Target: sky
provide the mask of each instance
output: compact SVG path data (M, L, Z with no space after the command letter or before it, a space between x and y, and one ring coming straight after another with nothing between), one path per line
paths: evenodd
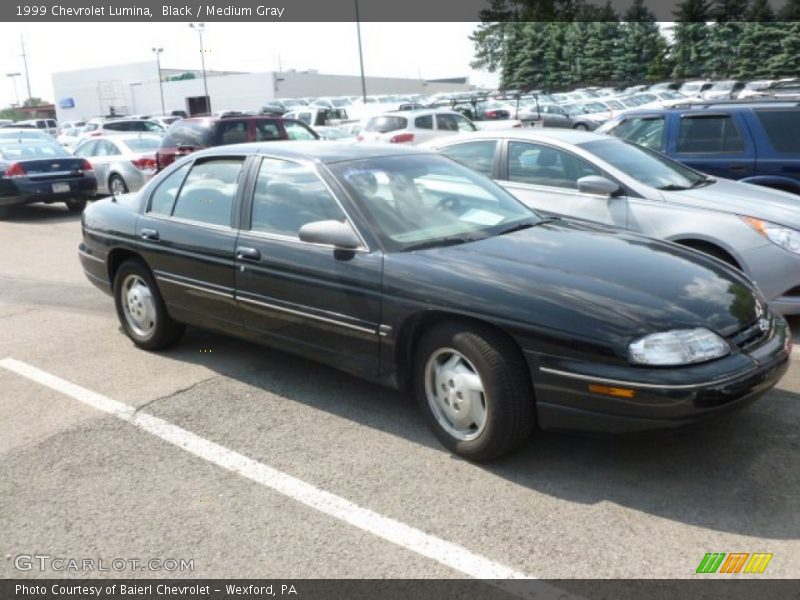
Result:
M24 35L32 96L54 101L51 73L150 60L154 59L152 47L163 47L162 68L200 69L199 35L185 23L149 23L0 23L0 108L15 103L14 79L21 102L27 96L19 37ZM359 71L356 23L234 23L206 22L203 36L207 69L258 72L277 70L279 64L284 69L315 69L328 74L358 75ZM470 70L469 64L473 57L473 46L468 37L475 27L474 23L361 23L365 75L430 79L435 78L469 76L471 83L493 87L497 85L497 75ZM4 75L15 72L23 73L21 77L9 78Z

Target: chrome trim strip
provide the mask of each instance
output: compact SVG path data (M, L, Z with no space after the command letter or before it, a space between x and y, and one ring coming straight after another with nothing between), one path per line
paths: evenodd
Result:
M667 384L663 385L622 380L618 380L591 376L544 367L540 367L539 371L550 374L557 375L579 380L635 387L646 389L661 389L670 390L693 389L709 385L713 385L729 381L740 378L740 374L709 381L692 384L671 385Z
M236 294L235 298L240 301L258 306L312 319L331 324L374 335L376 334L376 330L355 325L345 322L320 316L310 313L295 310L272 304L252 299Z
M107 287L113 287L110 281L101 278L83 269L84 275L88 278L101 283Z
M281 234L273 233L250 229L248 230L242 229L240 232L240 237L253 237L266 239L272 241L286 242L300 245L316 247L331 250L338 250L335 246L328 244L306 242L296 237ZM347 249L348 252L369 253L369 248L364 244L362 247ZM352 228L359 236L363 243L363 239L350 220L348 220Z
M102 259L87 253L84 251L79 249L78 251L79 255L80 255L88 259L93 260L100 263L105 264L105 261Z
M234 295L231 293L223 292L200 286L190 284L174 279L160 275L156 275L157 280L191 289L200 291L234 300Z

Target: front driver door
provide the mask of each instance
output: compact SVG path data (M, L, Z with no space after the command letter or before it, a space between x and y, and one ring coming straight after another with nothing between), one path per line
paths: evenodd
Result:
M376 377L378 373L378 329L381 314L382 252L369 252L366 246L355 251L338 251L332 247L304 242L299 239L298 230L306 223L325 220L346 220L346 214L330 189L314 168L308 165L279 159L262 158L250 202L246 207L236 249L236 294L245 325L266 343L311 357L366 377Z
M610 197L578 192L578 179L592 175L610 178L607 174L584 159L560 148L532 142L509 141L499 183L525 204L542 212L627 228L627 198L623 196Z

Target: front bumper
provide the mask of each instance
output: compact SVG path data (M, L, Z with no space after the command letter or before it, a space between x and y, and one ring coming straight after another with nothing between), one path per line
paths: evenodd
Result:
M776 316L769 337L756 348L702 365L663 369L624 368L627 374L617 367L612 370L603 365L554 360L525 353L533 372L539 426L543 429L613 433L623 433L673 428L703 420L753 402L776 384L789 368L791 348L791 334L784 320ZM590 385L612 390L628 396L616 396L589 390Z

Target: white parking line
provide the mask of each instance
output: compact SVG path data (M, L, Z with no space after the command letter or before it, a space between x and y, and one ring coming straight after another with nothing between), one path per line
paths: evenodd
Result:
M312 508L418 554L436 561L470 577L481 579L533 579L528 575L476 554L458 545L446 541L398 521L381 515L217 444L162 419L143 413L137 413L135 408L87 389L13 358L0 359L0 367L75 399L94 408L119 418L202 459L238 474Z
M800 344L796 345L792 348L792 349L790 358L794 360L800 360Z

